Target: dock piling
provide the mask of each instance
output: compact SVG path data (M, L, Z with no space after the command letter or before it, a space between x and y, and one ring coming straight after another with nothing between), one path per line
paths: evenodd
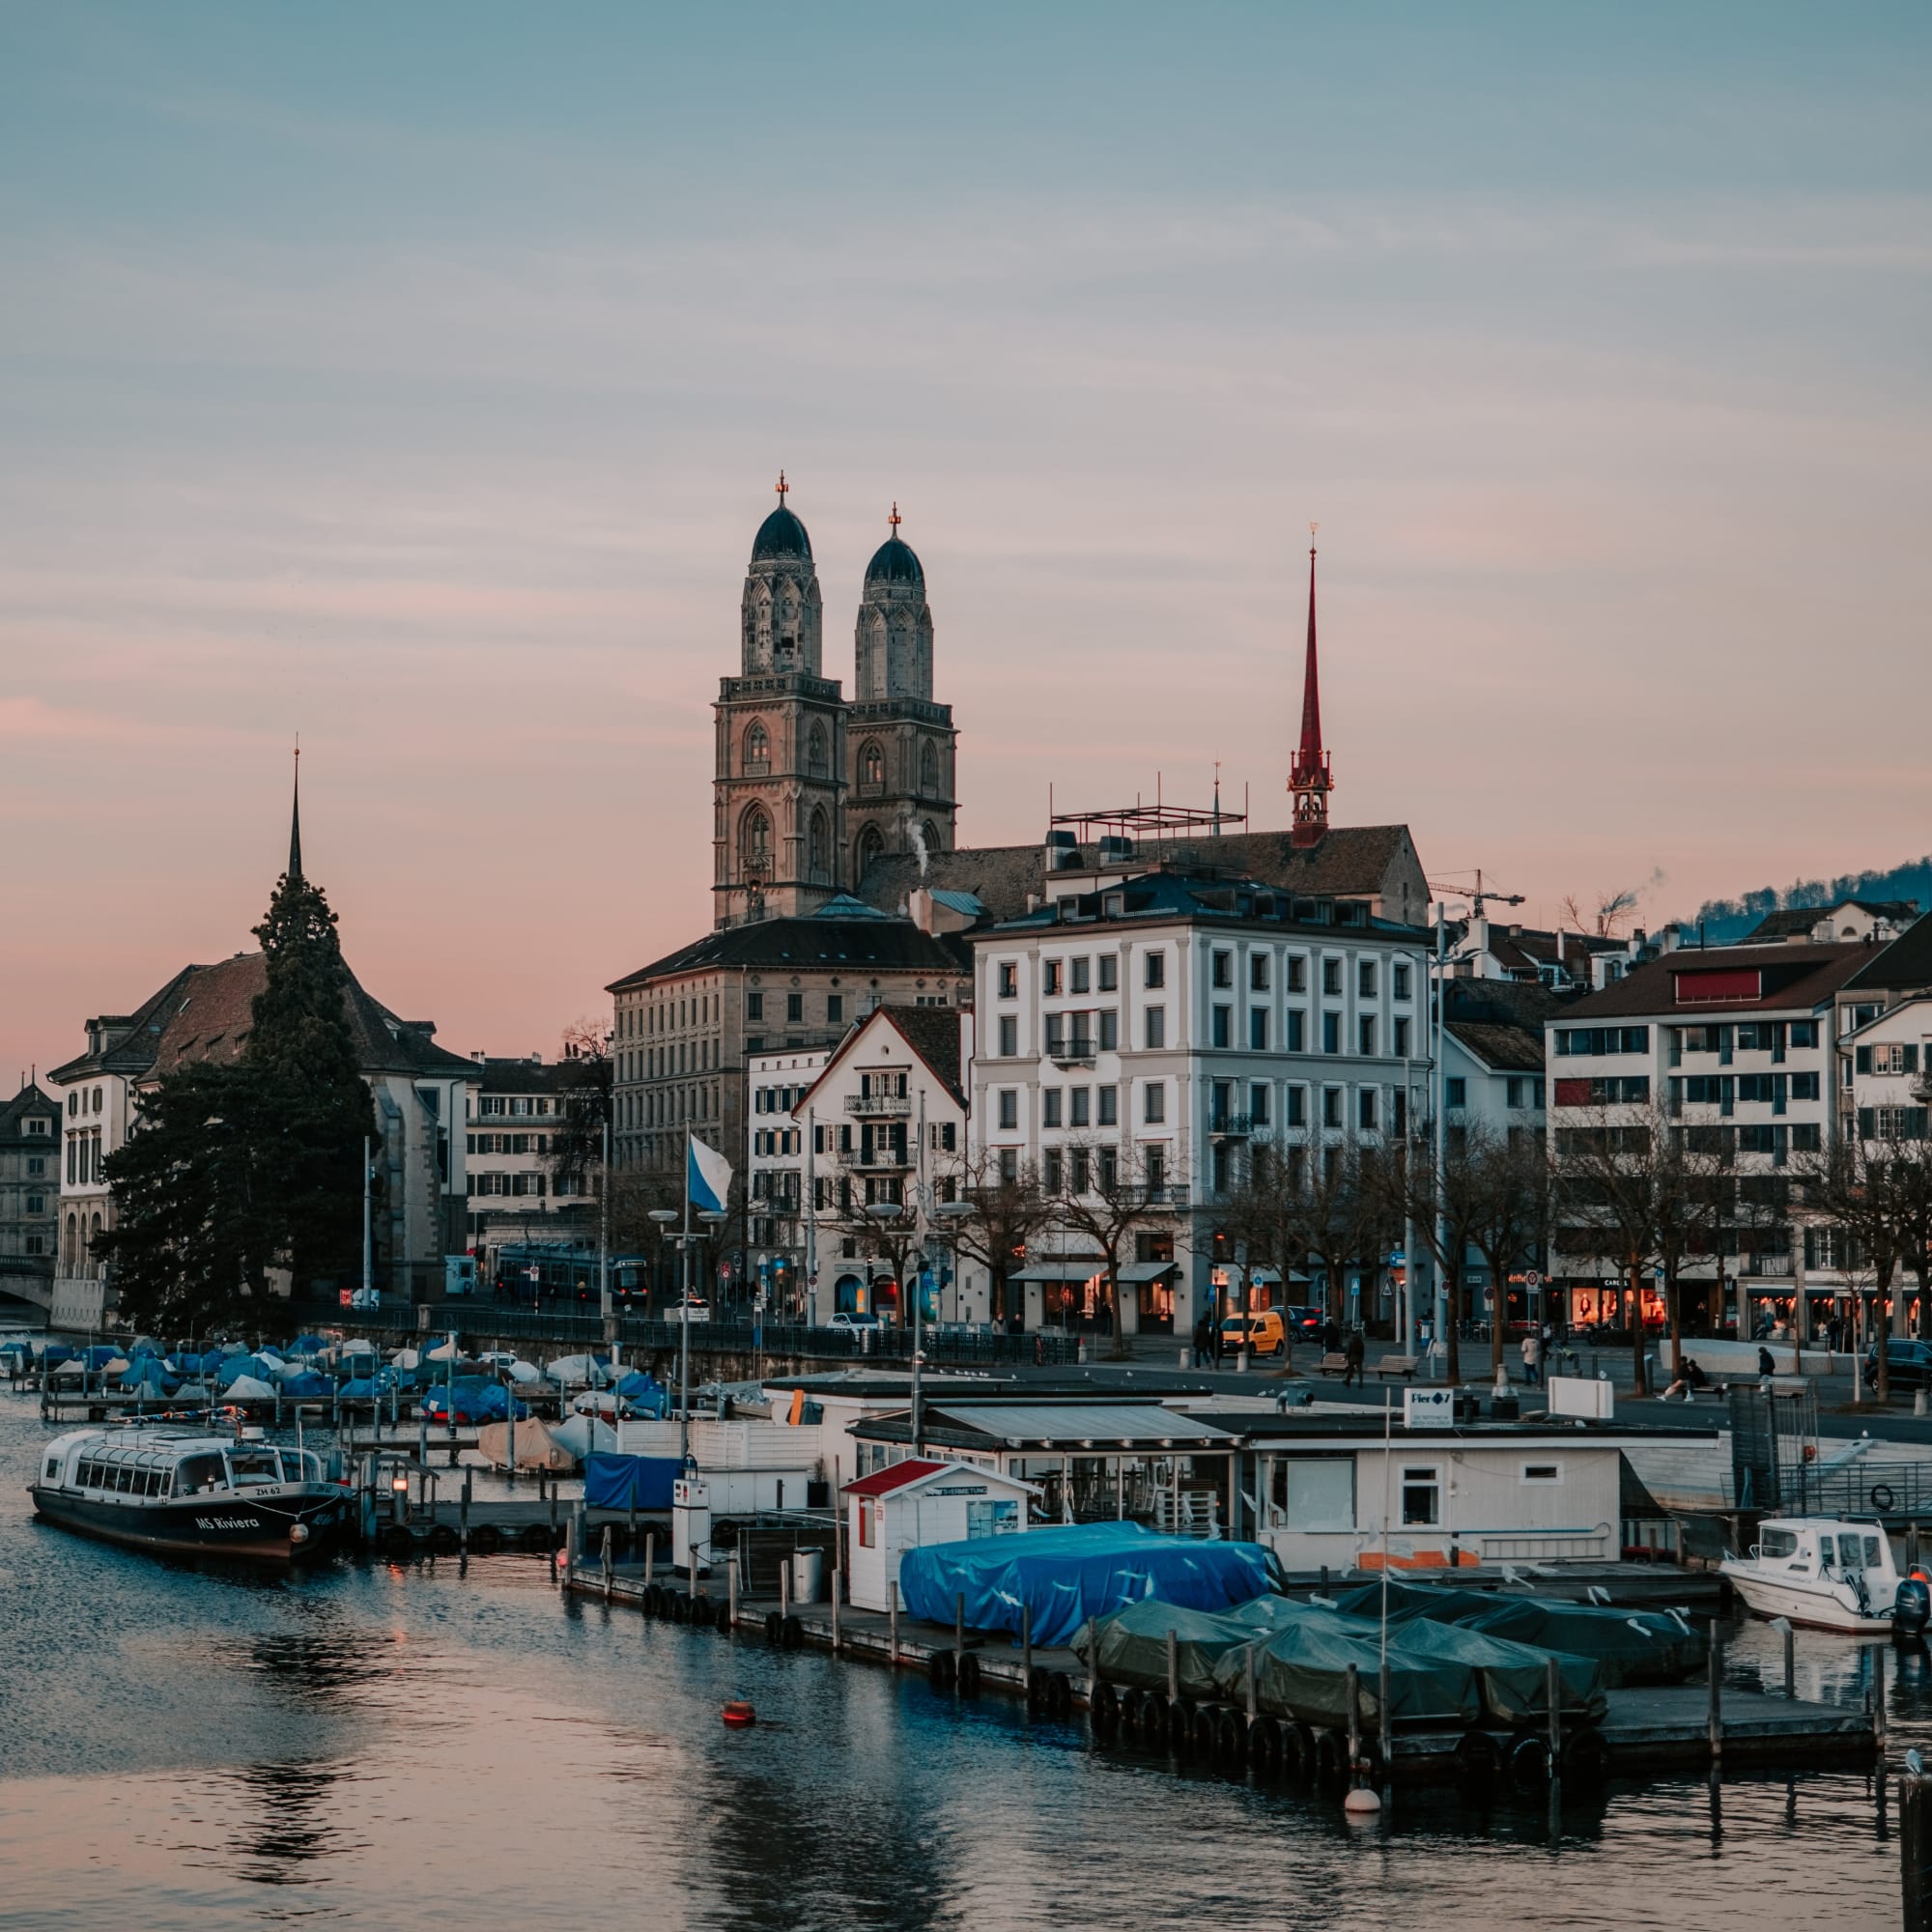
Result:
M1781 1627L1782 1643L1784 1694L1787 1700L1796 1701L1795 1679L1795 1629L1787 1619L1780 1618L1775 1621Z
M1882 1764L1886 1750L1887 1687L1886 1650L1882 1645L1870 1650L1873 1667L1873 1684L1871 1699L1875 1742Z
M1722 1648L1719 1627L1713 1620L1709 1658L1709 1680L1708 1732L1711 1760L1714 1768L1721 1764L1722 1752L1722 1715L1721 1702Z
M469 1551L469 1518L472 1491L472 1471L466 1467L459 1507L459 1552L466 1557Z
M830 1577L830 1633L832 1653L836 1657L840 1653L840 1575L835 1567Z
M1351 1663L1347 1666L1345 1696L1347 1715L1348 1782L1350 1790L1355 1787L1361 1752L1359 1665Z
M1559 1775L1562 1758L1561 1701L1562 1689L1559 1662L1552 1655L1547 1662L1547 1690L1550 1776L1553 1781Z
M1168 1699L1170 1707L1178 1704L1179 1696L1178 1660L1178 1632L1171 1627L1166 1636L1166 1654Z
M1023 1681L1031 1687L1033 1666L1032 1615L1030 1604L1023 1604L1021 1615L1022 1626L1021 1630L1022 1649Z
M566 1566L568 1579L574 1583L578 1565L583 1549L584 1526L584 1504L581 1501L573 1503L567 1538Z
M601 1540L601 1561L603 1595L606 1605L610 1604L612 1597L612 1527L608 1522L603 1525Z
M652 1585L654 1569L656 1536L654 1529L646 1532L645 1541L644 1575L644 1586L647 1592Z
M1244 1699L1246 1716L1250 1728L1254 1725L1258 1713L1257 1655L1259 1646L1251 1643L1246 1650L1244 1664Z
M1899 1836L1905 1932L1932 1932L1932 1845L1928 1845L1926 1811L1925 1782L1909 1775L1899 1784Z
M954 1657L955 1664L963 1657L965 1649L964 1638L964 1592L957 1592L955 1596Z
M781 1557L780 1575L780 1614L781 1621L789 1615L790 1607L789 1594L790 1577L790 1564L788 1558Z
M738 1621L739 1594L739 1553L734 1550L726 1553L727 1610L727 1631L735 1631ZM655 1540L647 1531L646 1546L646 1573L648 1588L649 1551Z
M899 1662L898 1614L899 1605L898 1586L895 1578L889 1585L889 1658L891 1665L895 1668Z

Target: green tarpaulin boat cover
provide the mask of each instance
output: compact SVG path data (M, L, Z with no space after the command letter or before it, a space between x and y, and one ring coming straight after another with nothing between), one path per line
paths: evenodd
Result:
M1359 1671L1359 1713L1364 1725L1379 1724L1380 1633L1363 1622L1351 1633L1346 1619L1302 1617L1266 1639L1256 1654L1257 1694L1262 1711L1320 1727L1340 1728L1348 1724L1346 1669L1352 1663ZM1467 1662L1402 1653L1392 1645L1388 1657L1390 1718L1397 1724L1471 1725L1479 1720L1483 1707L1477 1673ZM1215 1692L1222 1701L1238 1705L1245 1697L1246 1660L1241 1647L1224 1652L1215 1669Z
M1547 1721L1548 1711L1548 1665L1553 1657L1557 1667L1559 1711L1570 1719L1601 1720L1607 1709L1603 1667L1593 1659L1568 1655L1510 1640L1472 1627L1417 1619L1390 1627L1391 1653L1415 1658L1431 1658L1466 1663L1476 1674L1487 1717L1505 1726Z
M1348 1620L1275 1597L1265 1597L1229 1610L1209 1613L1155 1601L1141 1602L1110 1615L1091 1620L1075 1638L1074 1650L1085 1663L1096 1663L1102 1677L1112 1685L1164 1692L1167 1688L1167 1636L1171 1629L1177 1635L1177 1674L1181 1697L1204 1701L1216 1695L1214 1670L1225 1652L1243 1649L1296 1621L1313 1617L1346 1625Z
M1389 1617L1406 1623L1419 1619L1459 1626L1522 1644L1595 1661L1602 1666L1604 1688L1678 1682L1707 1666L1708 1634L1678 1612L1580 1605L1533 1596L1462 1590L1390 1580ZM1342 1610L1366 1617L1380 1614L1382 1586L1378 1581L1352 1592L1339 1600Z

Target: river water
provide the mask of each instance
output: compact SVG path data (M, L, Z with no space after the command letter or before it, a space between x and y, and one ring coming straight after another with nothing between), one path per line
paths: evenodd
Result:
M290 1578L175 1567L34 1524L24 1489L43 1429L31 1399L0 1397L0 1643L7 1714L0 1745L0 1928L465 1927L941 1928L1152 1927L1697 1927L1896 1926L1901 1896L1892 1795L1861 1773L1623 1783L1562 1811L1400 1795L1385 1824L1350 1829L1334 1804L1089 1747L1081 1727L1032 1721L1000 1697L961 1705L906 1677L559 1600L546 1560L516 1555L410 1569L346 1561ZM1871 1649L1800 1633L1800 1692L1856 1701L1871 1678ZM1912 1742L1932 1750L1932 1686L1923 1658L1888 1662L1894 1759ZM1729 1664L1740 1685L1782 1668L1768 1631L1741 1627ZM758 1706L755 1729L726 1731L719 1708L741 1695Z

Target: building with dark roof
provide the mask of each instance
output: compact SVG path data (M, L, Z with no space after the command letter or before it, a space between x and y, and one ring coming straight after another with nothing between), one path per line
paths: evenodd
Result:
M60 1104L30 1078L0 1111L0 1294L24 1295L43 1305L53 1278L60 1179Z
M582 1192L571 1179L551 1173L552 1143L560 1126L568 1094L581 1074L570 1059L545 1063L541 1056L502 1058L477 1053L470 1056L465 1147L469 1247L497 1246L504 1239L553 1239L567 1223L570 1235L595 1234L587 1225L599 1177L590 1174Z
M1783 942L1883 942L1894 939L1917 920L1919 910L1916 901L1883 901L1849 898L1831 903L1776 909L1766 915L1740 944L1748 945Z
M167 1073L197 1063L229 1064L242 1057L252 1026L254 1001L266 986L266 964L260 952L243 952L214 963L186 965L129 1013L98 1015L86 1022L86 1049L46 1076L61 1104L62 1164L54 1312L67 1325L89 1326L106 1306L101 1265L94 1257L95 1242L114 1222L114 1204L103 1174L104 1161L137 1126L142 1094ZM471 1062L436 1044L434 1022L402 1019L368 993L351 970L343 990L343 1010L375 1108L384 1208L374 1230L381 1286L408 1295L441 1288L445 1255L462 1252L467 1240L463 1123ZM293 821L288 876L300 877L299 820Z

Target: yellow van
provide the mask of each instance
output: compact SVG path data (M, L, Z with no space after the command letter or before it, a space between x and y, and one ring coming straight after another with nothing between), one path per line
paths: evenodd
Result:
M1247 1315L1236 1315L1225 1318L1221 1324L1221 1346L1224 1353L1232 1352L1245 1346L1255 1356L1284 1353L1287 1348L1287 1334L1281 1312L1275 1308Z

